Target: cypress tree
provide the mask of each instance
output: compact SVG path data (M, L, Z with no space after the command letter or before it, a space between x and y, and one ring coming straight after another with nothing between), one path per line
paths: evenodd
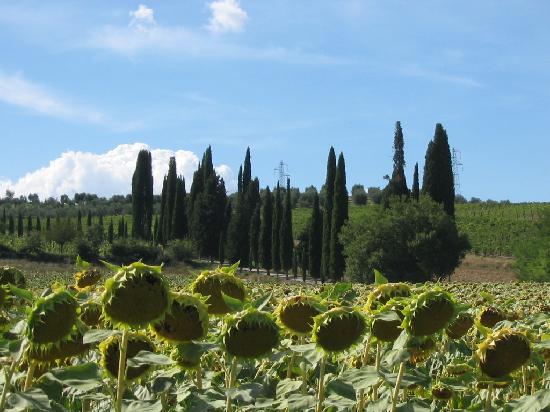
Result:
M112 243L114 239L114 229L113 220L111 216L110 222L108 228L107 238L109 243Z
M332 219L334 196L334 185L336 173L336 158L334 148L330 147L327 163L327 171L325 184L326 192L325 204L323 216L323 231L322 246L321 281L324 282L324 279L330 275L330 256L331 254L330 249L331 239Z
M2 235L5 232L7 223L6 209L4 206L3 210L2 219L2 224L3 230Z
M141 150L138 155L135 170L132 179L132 228L133 236L137 238L146 240L151 239L151 231L153 211L153 188L152 159L151 152L147 150Z
M24 228L23 217L21 213L19 211L18 215L17 232L18 237L19 237L23 236Z
M158 215L155 215L155 216L152 233L153 239L154 244L158 244L158 232L159 220Z
M99 215L98 225L99 225L102 229L104 224L103 219L103 215L101 212Z
M117 238L119 239L123 239L124 237L124 218L125 217L121 216L117 224Z
M319 205L319 196L315 190L314 196L314 200L309 229L309 268L310 276L316 279L320 278L322 247L322 230L323 226L322 221L322 217Z
M222 229L220 233L219 243L218 248L218 258L220 265L224 263L226 259L226 252L227 234L230 223L232 216L232 201L227 201L222 225Z
M80 210L78 210L77 219L77 231L78 233L82 233L82 215Z
M282 204L281 200L280 187L278 182L275 192L273 210L272 224L271 243L271 261L273 269L275 273L279 273L281 269L280 238L280 232L282 217Z
M239 169L238 176L238 192L239 194L243 193L243 175L242 164Z
M418 202L420 193L419 186L419 185L418 162L415 165L413 178L412 197L414 200Z
M385 193L386 197L393 196L409 196L409 190L407 186L405 173L404 170L406 164L404 154L404 141L403 134L400 122L397 120L395 128L393 148L394 148L393 165L393 170L392 175Z
M87 226L89 229L92 225L92 214L91 210L88 210L87 219Z
M175 157L171 157L169 161L169 166L166 178L166 199L164 207L164 218L162 219L163 227L162 229L163 233L163 239L165 243L172 239L172 230L176 193L177 177Z
M309 264L311 260L309 253L311 238L306 242L301 242L299 246L300 248L301 265L302 279L305 283L307 276L307 272L310 271L310 277L311 275L311 268ZM320 262L320 255L319 257L319 264Z
M186 208L185 199L186 196L185 191L185 181L182 175L181 177L177 179L176 190L175 204L174 208L173 221L173 227L172 229L174 239L182 239L186 237L188 231L187 224Z
M10 215L9 218L8 229L8 233L13 236L15 231L15 226L14 219L12 215Z
M435 129L434 139L430 142L426 153L422 192L428 195L435 201L442 204L446 213L454 218L454 204L455 198L454 177L452 167L452 159L446 131L439 122Z
M164 237L164 232L163 230L166 212L167 192L167 177L164 175L161 196L160 215L156 235L158 243L162 245L166 245L166 240Z
M292 222L291 196L290 185L290 179L287 179L287 185L280 231L280 243L281 265L288 279L288 270L292 268L292 260L294 245L293 245Z
M30 235L33 229L32 222L32 217L29 215L27 218L27 235Z
M261 218L259 240L259 259L261 267L263 267L269 276L272 265L271 252L271 241L273 210L273 198L269 186L267 186L264 192L261 211Z
M259 271L259 242L260 220L260 204L258 203L255 208L251 219L249 235L250 243L250 263L251 267L253 262L257 272Z
M42 229L41 225L41 221L40 216L37 216L36 225L36 231L40 234Z
M247 192L251 181L251 162L250 149L248 146L247 148L243 165L242 174L242 192L245 193Z
M348 194L346 186L346 180L345 163L343 153L340 153L337 168L334 187L334 196L331 233L330 256L330 272L335 281L340 280L343 276L345 268L345 263L343 253L343 247L339 239L339 235L342 227L348 218Z
M292 270L293 278L296 279L298 275L299 261L301 261L301 249L300 245L299 245L294 248L293 247L292 262Z
M47 216L46 223L46 230L48 233L51 229L51 220L50 216Z

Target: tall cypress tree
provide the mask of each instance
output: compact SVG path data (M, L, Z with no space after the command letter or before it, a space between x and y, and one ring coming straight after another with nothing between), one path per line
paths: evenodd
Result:
M4 234L6 230L7 226L7 222L6 209L4 206L3 210L2 219L2 234Z
M261 210L261 223L259 239L259 258L261 266L266 270L269 276L272 266L272 257L271 253L272 231L273 207L273 198L269 186L267 186L263 198L263 206Z
M403 134L400 122L398 120L395 127L393 149L394 147L393 166L393 170L392 175L385 193L386 197L391 196L409 196L409 190L407 186L405 173L404 170L406 164L404 154L404 141Z
M108 230L107 237L109 243L112 243L114 239L114 229L113 220L111 216L110 222L108 226Z
M185 190L185 181L183 175L177 179L176 190L175 204L174 208L173 221L172 225L173 225L172 231L174 239L182 239L186 236L188 231L185 199L186 195Z
M91 210L88 210L87 219L87 226L89 229L92 225L92 214Z
M226 259L226 250L227 236L228 230L232 217L232 203L229 199L226 203L226 208L224 212L223 218L222 229L220 233L218 249L218 258L220 265L224 263Z
M165 223L166 217L166 213L167 207L166 209L167 197L167 177L164 175L161 195L160 214L157 229L156 236L158 244L165 245L167 241L164 236L164 230L163 230Z
M252 215L250 222L249 238L250 240L250 267L253 263L257 271L259 271L259 242L260 220L260 204L257 204Z
M242 164L239 169L238 176L238 194L243 193L243 175Z
M46 230L48 233L51 229L51 220L50 216L47 216L46 223Z
M242 192L245 193L247 192L251 181L251 160L250 149L248 146L247 148L243 165L242 174Z
M315 190L313 206L309 228L309 268L310 276L316 279L320 278L322 249L322 230L323 226L322 221L322 217L319 205L319 196Z
M280 250L280 230L282 218L282 207L280 187L278 182L275 192L273 210L272 226L271 243L271 256L272 266L275 273L279 273L281 269Z
M82 233L82 215L81 210L78 210L77 219L77 231L78 233Z
M172 230L176 193L177 177L175 157L171 157L169 161L169 166L166 178L166 199L164 207L163 230L163 239L165 243L173 238Z
M455 196L454 177L452 167L452 159L446 131L440 123L436 124L434 139L430 142L426 153L422 191L423 193L428 195L435 201L442 204L445 211L448 215L454 217L454 206Z
M33 228L32 223L32 218L30 214L27 218L27 235L30 235L32 232Z
M37 216L36 225L36 231L40 234L42 229L40 216Z
M24 231L24 227L23 218L22 214L19 211L18 215L17 232L18 237L24 236L23 235Z
M285 196L281 225L280 230L280 244L281 266L284 271L287 278L288 278L288 272L292 267L292 260L294 245L293 245L292 222L291 196L290 185L290 179L287 179L287 186Z
M157 235L158 237L158 232L159 220L158 215L155 215L153 227L152 232L153 239L152 239L154 244L158 244L158 240Z
M117 238L120 239L124 239L124 230L125 232L124 226L125 226L124 222L124 218L122 215L118 221L117 228Z
M419 178L418 167L418 163L415 164L413 179L413 185L411 195L414 200L418 202L419 200L420 191L419 186Z
M13 236L15 231L15 224L14 219L12 215L9 216L8 229L8 233Z
M325 204L323 216L323 227L322 250L321 277L322 282L326 277L330 276L330 254L331 256L330 247L331 241L332 219L334 196L334 185L336 173L336 158L334 148L330 147L327 163L327 171L325 184L326 192Z
M141 150L138 155L135 170L132 179L132 228L133 236L139 239L151 240L151 231L153 211L153 188L152 159L151 152L147 150Z
M335 180L334 189L334 205L331 224L332 224L331 232L330 257L330 272L335 281L340 280L343 276L345 268L345 263L343 253L343 247L339 239L339 235L342 227L348 218L348 194L346 186L346 180L345 163L343 153L339 154L337 169Z

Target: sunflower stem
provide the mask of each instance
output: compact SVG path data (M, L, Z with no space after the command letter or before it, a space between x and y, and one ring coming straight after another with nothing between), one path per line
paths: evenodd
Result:
M91 410L91 399L83 399L82 402L82 409L81 407L82 412L90 412Z
M197 389L200 390L204 389L203 388L202 381L202 367L200 361L198 367L196 371Z
M226 382L227 382L227 388L225 389L229 389L233 388L235 382L235 378L237 365L237 358L233 357L231 361L231 365L229 369L229 371ZM232 401L230 393L228 392L226 396L226 412L232 412Z
M370 348L371 344L371 340L372 336L373 335L369 334L364 350L362 360L362 366L366 366L368 362Z
M318 400L316 410L316 412L322 412L323 408L324 398L324 384L325 366L327 358L326 354L322 357L320 365L320 370L318 386Z
M375 370L378 372L380 368L380 358L381 346L379 342L377 342L376 347ZM378 388L380 384L380 381L373 386L373 400L377 400L378 398Z
M491 410L492 396L493 388L493 384L494 383L490 382L488 387L486 400L485 402L485 406L484 410L485 412L489 412Z
M9 369L5 372L5 381L0 401L0 412L4 411L8 392L9 392L11 385L11 380L14 372L17 366L18 362L17 360L13 360L11 364Z
M36 366L36 362L34 361L30 361L24 385L24 391L27 391L31 387L34 375L34 373Z
M396 411L396 407L399 394L400 390L401 380L402 380L405 369L405 362L401 362L399 367L399 371L397 377L393 395L392 402L392 406L391 411L394 412Z
M522 372L523 390L523 394L525 394L526 396L528 389L527 370L527 369L525 366L524 364L522 367Z
M308 374L306 366L306 362L304 358L302 361L301 368L302 379L301 392L302 395L305 395L307 391L307 386ZM304 337L300 337L300 343L304 345L305 341Z
M115 408L115 412L121 412L122 406L122 400L125 387L126 363L126 356L129 336L129 332L125 328L122 334L122 338L120 343L119 356L119 363L117 385L117 392Z

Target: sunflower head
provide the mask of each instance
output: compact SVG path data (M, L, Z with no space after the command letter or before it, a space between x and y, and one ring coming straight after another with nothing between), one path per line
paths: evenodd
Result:
M313 337L313 341L322 349L326 352L340 352L348 349L359 341L366 329L366 322L364 316L356 309L349 307L336 307L325 312L319 315L314 318Z
M432 386L431 393L434 399L441 400L447 401L452 398L453 394L453 392L452 388L440 382L438 382L438 383Z
M243 282L231 272L225 272L218 269L213 271L206 271L200 274L191 285L192 292L207 297L208 312L211 314L220 315L231 312L230 308L225 302L222 296L222 292L231 297L243 301L246 297L246 290Z
M101 278L101 272L97 269L92 268L88 268L77 272L74 276L76 288L80 290L95 285Z
M295 335L306 335L311 333L314 321L313 318L321 313L319 308L320 300L315 297L307 295L298 295L285 298L280 303L275 312L279 323L291 333Z
M20 288L26 288L26 281L24 276L22 272L18 269L14 267L5 266L0 268L0 285L4 285L11 284Z
M531 354L530 342L524 333L507 328L503 328L488 335L484 341L478 345L476 354L478 359L480 368L483 373L491 378L501 378L513 372L525 364L528 360Z
M171 307L162 319L152 324L152 328L157 336L170 342L185 342L203 339L206 335L208 331L208 310L200 295L194 295L183 293L177 293L173 295Z
M111 278L106 281L102 301L104 313L104 317L116 326L123 327L143 327L162 318L170 305L170 296L168 284L162 275L160 267L145 265L139 261L128 266L123 267Z
M370 293L367 300L366 309L368 311L374 310L379 307L385 305L390 299L404 297L408 297L411 295L411 291L410 286L404 283L386 283L380 285Z
M471 328L474 324L474 319L473 315L467 312L461 312L449 325L445 331L447 336L452 339L459 339L466 335Z
M75 325L77 318L77 301L66 291L62 290L38 299L35 303L28 317L27 324L27 336L30 342L37 344L49 344L58 342L69 335Z
M405 311L404 325L408 333L413 336L428 336L436 333L443 329L454 319L456 311L455 303L452 297L449 293L438 289L423 292L411 301Z
M99 345L99 349L101 356L101 365L109 376L116 379L118 376L118 371L120 356L120 347L121 335L112 335ZM149 339L143 334L131 333L129 337L126 356L126 360L135 356L141 351L148 351L152 352L156 349ZM150 369L150 365L141 365L133 367L127 366L126 373L126 380L131 381L137 379L146 373Z
M407 345L407 350L410 355L410 362L414 365L424 362L430 355L436 347L436 343L432 338L428 336L429 337L413 337L408 340Z
M80 319L83 323L90 327L95 327L101 324L102 320L102 307L99 303L92 301L88 301L81 306L81 310Z
M374 337L383 342L393 342L398 338L402 331L402 322L404 316L402 312L403 307L397 302L391 300L379 309L373 312L373 316L371 322L371 332Z
M250 308L228 317L225 321L224 327L222 331L222 339L226 350L229 354L238 358L251 359L263 357L270 353L272 349L278 345L280 337L279 334L279 328L270 314Z
M27 353L28 358L40 363L44 363L48 364L55 361L56 362L67 360L73 357L82 355L90 349L90 345L83 343L83 331L81 328L77 328L66 337L54 344L47 345L43 345L31 343Z
M498 322L503 321L507 319L506 314L501 310L495 307L489 306L481 309L478 315L479 323L487 328L493 328Z
M447 365L445 369L447 374L450 376L456 377L461 376L473 370L472 367L465 363L457 363L455 364L451 364Z

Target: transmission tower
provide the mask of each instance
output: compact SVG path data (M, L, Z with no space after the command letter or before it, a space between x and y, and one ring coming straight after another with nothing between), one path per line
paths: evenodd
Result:
M288 173L288 165L281 160L277 168L274 168L274 174L277 179L279 183L280 187L285 188L287 183L287 178L291 177Z
M463 164L461 160L461 152L453 147L452 152L452 168L454 180L455 192L456 194L460 194L460 174L463 170Z

